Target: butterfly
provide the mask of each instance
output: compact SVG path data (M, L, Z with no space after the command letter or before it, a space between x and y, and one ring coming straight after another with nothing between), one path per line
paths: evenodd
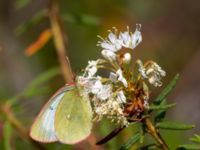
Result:
M85 97L81 96L79 90L75 84L67 84L58 90L49 100L44 106L34 121L30 130L30 137L38 142L49 143L58 141L62 143L69 144L75 144L83 140L89 136L91 132L92 126L92 110L89 99Z

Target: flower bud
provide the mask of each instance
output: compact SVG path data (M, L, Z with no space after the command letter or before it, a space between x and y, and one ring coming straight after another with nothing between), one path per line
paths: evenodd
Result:
M131 61L131 54L129 53L125 53L123 57L123 63L125 64L129 64Z
M116 54L114 52L107 50L102 50L102 52L101 53L104 58L112 62L115 61L116 61Z

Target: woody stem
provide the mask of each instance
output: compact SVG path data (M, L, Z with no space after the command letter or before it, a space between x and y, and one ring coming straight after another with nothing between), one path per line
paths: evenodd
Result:
M146 118L145 117L144 122L146 126L147 131L156 141L163 150L169 150L169 148L162 137L161 136L159 132L158 132L153 124L150 119L151 118Z
M58 3L57 5L57 0L50 0L49 11L49 17L51 25L51 28L53 35L55 45L61 69L61 70L63 77L67 83L72 83L74 80L74 78L70 63L67 53L66 46L67 40L66 35L64 31L62 22L60 17Z

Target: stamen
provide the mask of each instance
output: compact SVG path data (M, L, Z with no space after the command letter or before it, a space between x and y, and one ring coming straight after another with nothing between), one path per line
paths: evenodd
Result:
M127 26L127 32L129 32L129 26Z
M136 24L136 30L139 31L141 30L141 24Z

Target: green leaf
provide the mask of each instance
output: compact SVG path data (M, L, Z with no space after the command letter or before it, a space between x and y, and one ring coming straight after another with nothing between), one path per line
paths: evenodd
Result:
M166 111L168 110L160 110L156 112L155 116L154 123L157 123L163 121L166 115ZM168 100L164 99L160 104L161 106L166 105L166 101Z
M164 122L157 123L156 127L162 129L177 130L187 130L191 129L195 127L194 125L185 124L183 123L174 122L166 121L162 121Z
M30 3L30 0L16 0L15 3L17 9L23 8L24 7Z
M69 22L69 23L85 25L89 25L96 26L100 24L100 20L99 17L93 15L85 14L65 14L63 15L62 16L63 20Z
M59 68L55 67L56 68L52 68L46 71L45 71L36 77L28 86L28 88L31 87L37 87L53 78L54 77L59 74Z
M4 146L5 150L12 150L11 144L10 141L11 143L12 131L12 126L11 125L7 120L4 124L3 130L4 136Z
M157 148L156 145L157 144L149 144L145 146L139 148L139 150L151 150L149 149L155 150Z
M32 87L34 88L29 88L26 90L25 91L23 95L24 98L33 98L31 97L42 95L49 92L50 91L50 87L42 87L38 88L34 87L36 88Z
M24 98L29 98L46 93L46 92L50 90L49 89L48 87L42 87L42 83L43 84L48 81L52 79L54 77L59 74L59 70L56 66L56 68L53 68L48 70L44 72L39 75L34 79L29 84L20 94L15 96L10 99L9 98L9 103L12 105L18 101L19 99Z
M154 104L158 104L157 105L161 103L166 97L174 88L179 78L179 74L176 74L172 81L165 87L163 91L159 94L157 98L155 99Z
M195 134L194 137L190 138L191 141L198 143L200 143L200 136Z
M142 127L141 126L139 133L140 133L140 137L139 141L141 144L144 143L145 133L145 129Z
M155 123L162 122L164 119L166 115L166 110L162 110L158 112L155 117L154 121Z
M148 112L152 112L154 110L160 110L156 113L154 121L155 123L163 121L165 117L167 109L172 107L176 104L171 104L167 105L166 102L166 96L172 91L176 84L178 79L179 79L179 74L176 74L176 75L173 79L167 86L158 96L153 103L152 107L153 105L153 108Z
M150 105L150 108L149 106L150 110L166 110L175 106L176 105L174 102L173 104L159 105L153 105L155 104Z
M15 30L15 32L18 36L19 35L25 32L29 29L30 29L40 22L47 14L47 10L45 9L38 11L34 16L25 22L21 24L18 26L17 27Z
M99 25L100 24L100 20L97 16L85 14L83 14L82 17L82 22L87 25Z
M137 133L135 134L129 139L128 140L125 144L121 146L120 150L127 150L131 149L132 146L137 143L140 138L140 133Z
M186 144L178 146L178 148L176 149L181 150L199 150L200 149L200 145L189 144Z

